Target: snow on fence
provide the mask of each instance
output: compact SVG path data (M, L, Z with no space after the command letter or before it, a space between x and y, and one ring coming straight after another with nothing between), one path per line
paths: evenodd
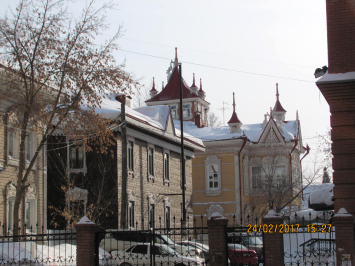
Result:
M309 219L313 222L306 222L305 216L301 218L291 221L283 225L284 255L284 261L286 266L302 266L315 265L319 266L324 265L331 266L336 265L335 228L332 224L330 224L328 219L323 219L319 217L315 219Z

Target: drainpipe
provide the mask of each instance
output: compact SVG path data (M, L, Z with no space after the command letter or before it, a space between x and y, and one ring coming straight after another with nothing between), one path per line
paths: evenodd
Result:
M240 218L242 218L242 197L241 180L241 162L240 155L247 141L247 136L246 138L245 133L242 137L243 141L244 141L238 153L238 159L239 167L238 165L239 171L239 185L240 201Z
M301 184L303 184L303 180L302 167L302 160L308 155L310 151L310 148L307 143L306 150L306 154L302 157L300 161L301 177ZM303 188L302 191L302 200L304 200L303 193Z
M293 196L293 185L292 170L292 153L293 151L296 147L298 143L298 139L295 139L295 143L291 151L289 156L290 168L291 189L291 199Z

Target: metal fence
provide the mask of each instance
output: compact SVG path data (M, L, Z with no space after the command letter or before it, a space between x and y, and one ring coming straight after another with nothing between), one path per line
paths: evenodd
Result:
M185 225L179 221L177 224L177 219L173 219L172 227L168 228L162 227L162 223L158 223L158 228L154 228L149 230L138 230L138 224L136 228L107 230L105 234L97 233L96 238L97 246L101 249L105 251L108 256L100 256L100 259L96 261L96 265L118 265L122 266L137 265L180 265L203 265L208 264L209 260L208 235L208 231L207 227L189 227L189 221Z
M27 229L26 226L22 229L22 235L19 229L21 235L12 236L12 230L6 230L6 235L0 236L0 265L31 265L35 266L40 265L65 265L72 266L76 265L76 232L64 233L45 233L43 227L35 226L37 227Z
M290 266L322 266L320 265L329 266L336 265L335 229L335 227L330 222L325 213L321 214L317 213L315 218L315 212L311 212L305 217L297 217L297 214L294 219L290 219L276 230L282 231L284 240L284 257L285 265Z

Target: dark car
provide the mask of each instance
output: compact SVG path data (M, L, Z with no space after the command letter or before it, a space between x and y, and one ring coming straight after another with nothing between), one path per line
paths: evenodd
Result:
M232 243L228 244L228 257L232 266L247 265L258 265L258 258L256 252L253 250L249 249L242 245L238 244L230 244Z

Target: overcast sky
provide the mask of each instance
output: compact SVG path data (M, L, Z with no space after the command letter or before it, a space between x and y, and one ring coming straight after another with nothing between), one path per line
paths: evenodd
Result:
M119 42L121 50L114 53L118 61L126 60L127 70L134 73L137 78L142 78L141 83L149 85L155 76L156 86L160 91L162 81L166 82L166 71L169 66L170 60L174 59L174 48L178 47L178 57L182 64L183 79L191 86L194 72L198 83L201 77L207 100L211 104L210 109L222 118L222 110L223 102L228 103L225 118L227 123L232 113L232 93L236 92L236 112L243 124L262 123L265 114L275 103L275 89L278 82L281 104L287 111L286 120L295 120L297 109L301 122L304 146L307 142L315 153L317 134L325 134L330 125L329 106L315 85L314 70L327 64L326 18L325 0L300 0L296 1L274 0L231 0L209 1L181 0L177 1L163 0L129 0L117 2L117 9L106 14L111 28L102 37L107 38L115 32L120 24L123 24L123 35ZM16 1L5 0L5 4L13 6ZM78 10L73 8L74 16ZM98 43L102 43L102 39L98 38Z

